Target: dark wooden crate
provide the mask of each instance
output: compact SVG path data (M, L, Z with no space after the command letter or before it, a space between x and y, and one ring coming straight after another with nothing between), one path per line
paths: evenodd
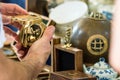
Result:
M54 64L53 69L54 72L57 71L73 70L82 71L83 69L82 68L83 64L83 60L82 51L83 50L72 47L67 48L63 48L63 45L61 44L56 44L55 46L54 44L54 49L53 56L54 54L53 59L53 66Z
M50 74L50 80L98 80L96 78L90 75L88 75L79 71L71 70L70 71L66 71L54 72Z
M60 43L60 38L58 37L54 37L51 41L51 72L55 71L54 70L54 47L56 44L60 44L61 42Z

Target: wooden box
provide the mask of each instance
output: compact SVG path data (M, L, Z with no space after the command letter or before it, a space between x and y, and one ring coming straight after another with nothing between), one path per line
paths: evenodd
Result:
M63 48L63 45L61 44L56 44L55 46L54 44L54 49L53 56L54 54L53 59L53 72L58 71L73 70L82 71L83 69L82 68L83 64L82 51L83 50L72 47L67 48Z
M54 58L54 47L56 44L60 44L61 43L61 39L58 37L54 37L51 41L51 70L52 72L55 71L54 66L55 66L54 63L55 65Z
M72 70L70 71L66 71L54 72L50 74L50 80L98 80L96 78L90 75L88 75L79 71L76 71Z

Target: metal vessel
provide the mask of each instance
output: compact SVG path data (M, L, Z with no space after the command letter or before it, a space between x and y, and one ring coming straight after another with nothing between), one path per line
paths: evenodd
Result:
M99 60L100 57L105 57L106 61L109 59L107 59L108 57L108 53L110 37L110 21L106 20L102 14L98 13L93 13L89 16L91 17L82 18L74 27L73 25L73 29L71 35L71 43L73 47L75 47L79 48L83 50L83 61L86 63L94 63Z

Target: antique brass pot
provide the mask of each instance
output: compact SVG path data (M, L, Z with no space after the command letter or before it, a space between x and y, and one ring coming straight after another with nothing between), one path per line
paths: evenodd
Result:
M32 12L29 12L29 15L20 15L12 17L12 22L16 22L20 24L22 27L23 28L19 31L18 35L19 33L19 37L21 42L24 47L28 47L32 45L32 43L42 36L43 33L46 27L46 25L44 24L40 15Z
M106 20L103 16L102 14L96 13L94 14L93 14L89 17L83 18L77 23L79 24L76 24L73 28L71 36L71 42L73 47L75 47L79 48L83 50L83 61L86 63L94 63L98 61L100 57L104 57L106 60L107 62L109 45L110 37L110 21Z

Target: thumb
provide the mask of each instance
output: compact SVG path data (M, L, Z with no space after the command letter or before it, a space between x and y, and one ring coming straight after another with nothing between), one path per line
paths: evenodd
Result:
M42 38L46 38L45 39L50 41L52 39L55 29L55 27L53 26L48 26L45 30L43 35Z

